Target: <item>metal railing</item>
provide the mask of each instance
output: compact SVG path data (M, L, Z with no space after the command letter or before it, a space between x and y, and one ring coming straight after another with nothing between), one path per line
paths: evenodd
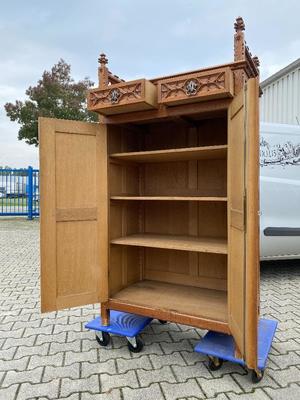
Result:
M0 216L14 216L23 215L28 217L28 219L33 219L33 217L39 215L39 170L29 167L25 169L0 169Z

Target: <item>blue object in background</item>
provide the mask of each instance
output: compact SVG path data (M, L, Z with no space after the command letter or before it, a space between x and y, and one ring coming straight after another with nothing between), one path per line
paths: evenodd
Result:
M31 219L36 216L39 216L39 170L29 166L28 168L18 169L0 169L0 216L26 216Z
M245 366L244 360L235 357L235 347L233 337L230 335L220 333L212 331L209 331L195 347L195 351L206 355L237 363L243 366ZM268 355L271 347L273 338L277 327L277 321L266 319L260 319L258 329L258 369L262 371L265 369Z
M122 336L130 337L134 337L140 333L152 320L152 318L137 315L128 313L111 310L110 313L110 325L104 326L101 321L101 317L98 317L89 322L84 327L92 330L105 332L112 334L116 334Z

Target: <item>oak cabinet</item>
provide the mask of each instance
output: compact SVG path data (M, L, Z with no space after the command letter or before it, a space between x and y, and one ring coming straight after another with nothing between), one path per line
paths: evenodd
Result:
M244 42L243 24L237 20L235 38L235 61L229 64L174 76L154 79L145 86L152 96L142 93L143 99L118 101L119 92L104 106L89 97L90 108L102 114L99 123L92 123L40 118L41 215L41 292L43 312L92 303L100 302L102 321L109 324L109 310L119 310L232 334L236 344L236 350L252 369L257 366L257 334L259 295L258 212L258 102L259 94L257 60L240 44ZM127 87L125 83L108 71L106 58L103 54L100 58L100 87L88 95ZM145 95L147 107L134 108L133 104L145 104ZM176 83L181 88L176 95Z

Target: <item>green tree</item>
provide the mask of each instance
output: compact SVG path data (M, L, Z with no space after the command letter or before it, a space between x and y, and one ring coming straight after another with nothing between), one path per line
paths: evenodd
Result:
M17 121L21 126L18 133L18 139L30 144L38 145L38 116L51 117L63 119L90 121L97 121L98 118L96 114L87 110L86 99L86 95L87 91L94 83L87 78L76 82L71 78L71 66L62 59L52 67L51 71L45 71L35 87L30 86L26 91L26 95L30 98L23 102L18 100L14 103L6 103L4 106L8 117L13 121Z

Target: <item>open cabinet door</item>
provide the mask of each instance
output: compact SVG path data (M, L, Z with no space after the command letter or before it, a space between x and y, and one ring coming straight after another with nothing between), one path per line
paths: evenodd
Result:
M259 256L258 242L259 238L258 225L258 165L258 81L253 78L248 81L245 87L233 100L229 109L228 144L228 217L229 222L228 253L228 317L230 329L236 343L237 355L243 358L246 362L248 367L255 369L257 365L257 336L258 314L258 268Z
M45 312L92 303L107 301L108 294L107 279L108 250L107 245L107 144L106 127L101 124L45 118L39 119L40 167L41 229L41 311Z

